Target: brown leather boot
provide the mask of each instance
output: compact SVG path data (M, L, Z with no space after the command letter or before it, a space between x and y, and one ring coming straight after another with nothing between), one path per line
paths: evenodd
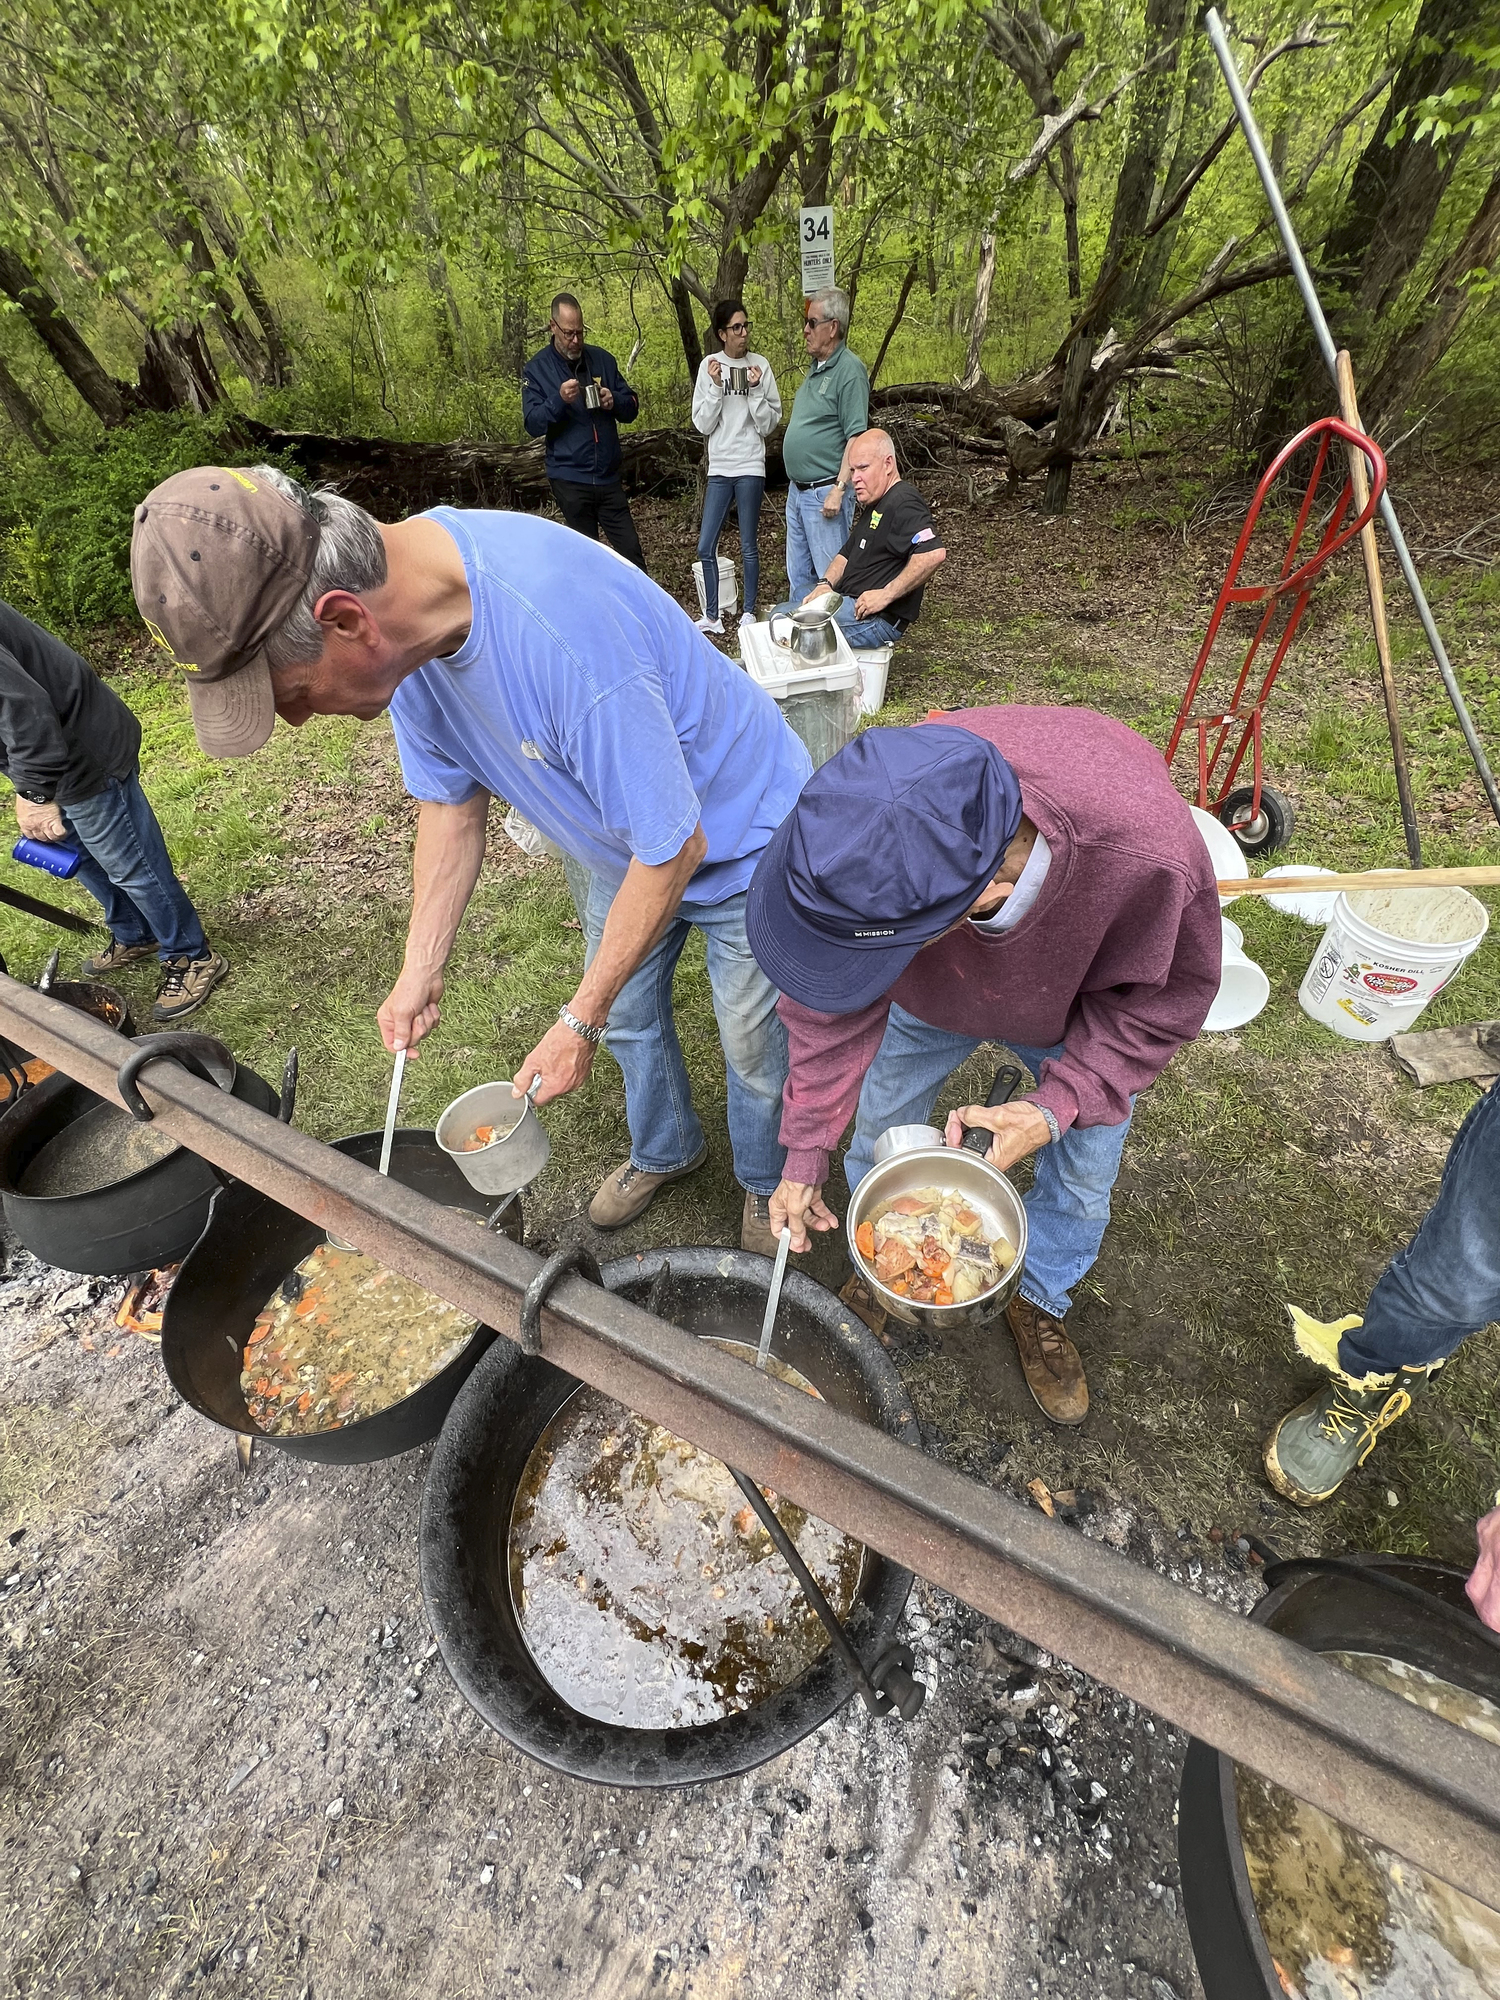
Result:
M1079 1425L1086 1417L1090 1405L1082 1360L1061 1322L1018 1294L1007 1303L1006 1319L1014 1338L1027 1384L1037 1404L1053 1422L1064 1425Z
M706 1144L697 1157L679 1169L664 1173L648 1173L635 1167L628 1161L609 1175L593 1199L588 1212L590 1222L599 1229L615 1229L635 1220L647 1207L662 1187L695 1171L707 1158Z
M774 1259L779 1246L778 1236L771 1228L768 1196L747 1191L744 1196L741 1229L741 1247L743 1251Z

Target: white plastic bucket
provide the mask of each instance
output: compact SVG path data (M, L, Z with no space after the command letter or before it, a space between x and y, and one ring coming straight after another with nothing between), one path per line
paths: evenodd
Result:
M1263 969L1245 954L1242 947L1242 933L1233 922L1221 917L1222 958L1220 987L1203 1026L1203 1032L1224 1032L1246 1025L1264 1009L1270 996L1270 982Z
M1250 872L1243 851L1234 837L1213 815L1196 806L1189 806L1189 810L1208 851L1217 879L1245 879ZM1221 909L1236 898L1220 896Z
M1488 927L1488 911L1478 899L1462 888L1372 888L1342 893L1297 994L1304 1013L1349 1039L1374 1043L1408 1029L1482 942Z
M723 619L736 614L738 607L738 589L736 569L732 559L720 555L717 559L719 578L719 616ZM693 561L692 570L701 616L707 616L707 602L702 561Z
M876 714L884 705L890 664L894 648L891 644L874 648L852 649L861 673L860 715Z

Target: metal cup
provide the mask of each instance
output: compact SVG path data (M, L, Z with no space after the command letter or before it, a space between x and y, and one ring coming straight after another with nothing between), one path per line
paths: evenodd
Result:
M724 371L726 393L741 396L748 394L748 367L744 365L729 365Z
M434 1137L439 1148L453 1159L472 1186L485 1195L501 1195L524 1189L540 1173L550 1157L550 1141L533 1108L532 1098L541 1080L538 1074L519 1111L509 1082L488 1084L467 1091L449 1105L438 1121ZM459 1144L482 1122L504 1127L496 1139L476 1151L460 1151Z
M599 385L592 381L583 384L583 402L586 409L597 410L602 407L602 399Z

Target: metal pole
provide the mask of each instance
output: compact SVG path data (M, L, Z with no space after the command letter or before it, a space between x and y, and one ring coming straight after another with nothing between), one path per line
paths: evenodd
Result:
M828 1521L1479 1900L1500 1907L1500 1749L1425 1712L1001 1493L986 1488L824 1401L812 1399L580 1277L559 1282L541 1316L545 1358ZM238 1101L169 1062L149 1066L141 1087L164 1132L295 1212L337 1233L513 1340L518 1338L521 1296L542 1265L535 1252L480 1232L452 1212ZM0 975L0 1029L112 1103L116 1070L133 1045L75 1009Z
M1338 386L1337 350L1241 80L1218 11L1210 6L1203 19L1260 178L1335 391ZM1387 489L1381 498L1379 510L1459 724L1496 819L1500 822L1500 791L1455 676Z

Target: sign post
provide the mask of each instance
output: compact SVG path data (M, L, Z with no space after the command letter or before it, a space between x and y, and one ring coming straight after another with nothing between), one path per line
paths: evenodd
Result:
M804 298L810 300L834 285L833 211L830 205L799 208L799 241L801 257L802 290Z

